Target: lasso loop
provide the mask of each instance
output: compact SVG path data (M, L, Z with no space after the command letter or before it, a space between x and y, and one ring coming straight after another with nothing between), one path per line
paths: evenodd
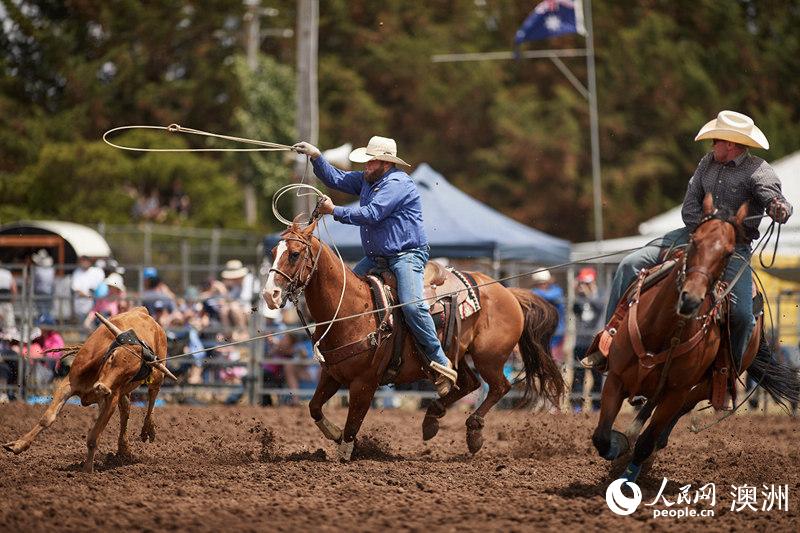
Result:
M174 123L167 126L139 125L122 126L108 130L103 134L102 139L105 143L115 148L129 151L146 152L252 152L275 151L293 151L293 146L265 141L219 134L183 127ZM118 132L126 130L160 130L172 133L182 133L222 139L234 142L256 145L260 148L151 148L133 147L117 144L109 140L109 135Z
M277 220L288 226L297 224L303 227L307 226L314 220L316 211L311 214L309 221L305 223L289 220L281 215L278 209L278 202L281 197L286 194L294 191L298 191L296 197L311 196L317 196L318 200L326 196L320 190L313 186L303 183L295 183L286 185L277 190L273 196L272 205L272 211ZM298 192L303 189L307 189L311 192L302 193Z

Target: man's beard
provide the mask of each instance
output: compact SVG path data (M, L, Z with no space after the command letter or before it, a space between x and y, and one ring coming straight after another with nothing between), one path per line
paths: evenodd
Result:
M383 166L380 166L372 171L365 170L364 178L368 183L372 184L376 182L383 174Z

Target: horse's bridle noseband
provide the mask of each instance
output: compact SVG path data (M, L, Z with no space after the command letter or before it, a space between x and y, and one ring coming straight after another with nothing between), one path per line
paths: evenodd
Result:
M295 303L310 281L317 268L318 262L322 249L322 245L320 245L317 253L312 259L311 257L312 244L310 240L307 240L298 236L290 237L292 236L281 239L285 241L294 241L299 242L304 245L303 255L301 259L303 265L299 266L292 277L278 268L274 267L270 268L268 272L274 272L282 276L288 280L288 284L285 289L285 294L280 306L283 307L288 299ZM308 274L302 282L300 279L301 273L307 269L309 270ZM311 264L307 263L310 258L312 260Z

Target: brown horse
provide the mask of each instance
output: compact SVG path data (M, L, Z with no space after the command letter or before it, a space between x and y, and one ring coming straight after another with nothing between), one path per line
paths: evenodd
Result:
M669 435L679 419L690 411L700 402L711 398L715 363L719 350L729 351L727 335L721 333L719 319L725 299L718 297L724 286L718 283L735 248L747 210L747 204L742 205L733 217L716 212L709 194L703 204L704 218L692 234L689 245L667 276L645 291L634 295L633 301L615 336L608 355L609 372L602 393L600 418L592 439L600 455L610 461L626 454L635 439L632 459L623 475L628 481L634 481L652 454L667 445ZM750 373L761 378L761 385L777 399L797 395L797 378L772 360L768 349L759 350L764 318L760 316L738 369L740 373L750 367ZM646 396L648 401L625 434L611 429L624 399L635 395ZM640 434L642 426L652 416L648 427Z
M438 419L445 415L447 407L479 387L479 378L462 357L469 353L477 371L490 387L487 397L466 422L468 449L475 454L483 444L482 431L485 415L512 387L503 372L503 366L518 343L526 371L525 398L536 392L556 405L564 389L563 379L549 351L549 340L556 326L557 314L552 306L528 291L506 288L496 282L480 287L481 310L462 322L456 361L458 376L455 386L447 395L429 405L423 424L423 439L428 440L438 433ZM336 349L361 341L377 330L379 322L370 294L368 283L348 269L344 270L338 257L313 234L316 222L303 230L294 224L281 235L282 239L273 251L274 262L262 296L272 310L304 292L310 314L316 322L326 322L334 317L346 279L346 290L337 317L359 316L333 323L320 344L321 354L334 353ZM393 343L389 341L347 358L326 357L315 393L309 405L311 416L326 437L338 443L340 458L349 460L357 434L383 376ZM419 357L414 355L411 338L407 335L404 342L402 364L394 380L397 385L427 378ZM343 386L349 387L349 411L343 431L324 417L322 406ZM471 273L479 284L490 283L492 279L480 273ZM312 340L317 341L328 326L318 326Z

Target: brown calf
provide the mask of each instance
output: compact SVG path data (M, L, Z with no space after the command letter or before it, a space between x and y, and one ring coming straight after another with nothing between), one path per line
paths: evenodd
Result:
M130 393L144 383L148 384L148 407L140 437L143 442L149 438L152 443L155 437L155 427L152 417L154 402L166 375L175 379L163 363L167 350L166 334L159 324L151 318L144 307L138 307L113 317L110 321L98 315L105 326L95 330L77 352L67 377L58 384L50 405L35 427L18 440L2 446L17 455L28 449L38 434L52 424L68 399L77 394L83 406L99 403L100 409L96 422L87 436L87 456L84 472L92 473L97 440L118 405L120 413L120 431L118 441L118 455L130 455L126 434L127 425L130 409ZM153 357L144 346L152 350Z

